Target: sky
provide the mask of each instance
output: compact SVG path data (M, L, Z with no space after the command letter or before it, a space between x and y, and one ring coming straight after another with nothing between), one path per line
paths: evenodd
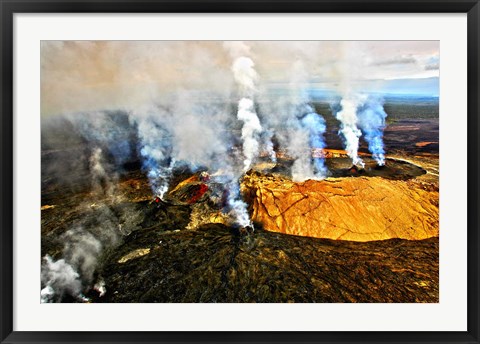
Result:
M220 41L43 41L41 47L41 106L42 116L83 111L130 109L140 109L179 92L205 94L228 100L236 88L231 69L232 56L240 54L252 58L257 74L257 93L294 86L317 92L329 92L341 94L348 92L367 92L429 96L438 96L439 70L439 41L253 41L237 42L233 45ZM305 74L300 79L296 74L300 63Z

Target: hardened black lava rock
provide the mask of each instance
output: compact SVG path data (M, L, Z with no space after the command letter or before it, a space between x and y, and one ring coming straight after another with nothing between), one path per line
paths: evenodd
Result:
M415 241L397 239L367 242L338 241L294 236L264 231L257 226L254 232L228 227L221 224L208 224L196 230L163 231L153 228L136 232L134 240L127 240L105 257L100 274L106 282L107 293L102 297L93 295L93 302L223 302L302 302L439 302L438 278L439 274L438 251L438 238Z

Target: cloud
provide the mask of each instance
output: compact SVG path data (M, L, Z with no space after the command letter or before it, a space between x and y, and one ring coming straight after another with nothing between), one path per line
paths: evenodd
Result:
M378 60L371 63L371 65L376 66L396 65L397 64L413 64L417 63L417 59L410 55L401 55L403 56L398 56L382 60Z
M425 70L439 70L439 57L438 55L434 55L436 56L429 57L425 63Z
M434 64L430 64L425 66L425 70L439 70L439 63L432 63Z

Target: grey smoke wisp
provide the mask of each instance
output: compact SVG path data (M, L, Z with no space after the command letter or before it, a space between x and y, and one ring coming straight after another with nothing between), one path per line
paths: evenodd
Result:
M250 49L244 42L225 42L224 46L229 52L233 60L231 68L236 82L240 91L241 98L238 103L237 119L243 122L241 134L244 159L243 164L243 171L246 172L251 168L253 162L259 157L260 151L260 139L263 129L255 109L254 96L257 90L256 83L258 79L258 75L254 68L255 64L251 58L246 55L250 55ZM253 226L249 217L246 203L242 199L239 191L238 176L235 179L228 182L229 188L229 198L228 203L236 217L238 223L242 226ZM265 147L269 149L274 146L267 141ZM273 150L269 150L269 156L274 156Z
M239 89L240 99L238 103L237 119L243 122L242 133L244 159L244 171L248 171L255 159L258 158L260 151L261 137L264 131L256 112L254 98L258 90L256 86L259 76L255 69L255 65L252 59L248 56L251 50L244 42L225 42L224 45L232 57L233 61L231 69ZM268 155L275 161L274 153L271 142L268 142L268 136L263 135L265 141L264 148L268 151Z
M340 128L339 133L343 137L345 148L349 157L352 159L352 163L357 166L364 167L364 161L358 156L359 140L362 134L358 126L357 109L361 103L361 100L358 95L346 95L340 102L340 110L336 113L336 117L340 122Z
M171 154L171 138L170 134L162 123L157 119L162 118L161 114L153 112L139 113L133 111L130 115L130 121L136 125L139 139L138 145L138 150L142 159L142 166L145 171L148 178L154 195L163 198L164 193L167 191L172 161Z
M359 125L368 144L369 150L379 166L383 166L385 163L385 153L383 139L383 132L385 128L386 117L388 116L384 109L382 99L374 96L368 96L364 103L359 109Z
M342 98L339 104L335 104L331 107L337 118L341 123L339 132L344 140L345 148L354 165L364 167L364 161L358 156L359 138L363 135L368 144L368 148L374 158L379 166L385 165L385 155L383 139L383 132L387 115L383 107L383 103L382 99L376 96L356 93L347 95Z
M43 259L41 269L41 280L42 284L41 297L41 302L59 302L68 296L74 300L82 302L88 300L84 294L93 288L100 289L99 293L104 293L106 288L101 276L97 276L97 269L101 256L105 250L116 246L120 242L121 237L136 229L142 218L141 214L131 206L127 204L113 212L112 206L121 199L116 186L118 179L116 174L105 160L103 150L97 147L93 147L89 161L91 182L92 198L79 205L82 216L67 230L58 239L63 245L61 257L57 260L47 254Z
M326 127L323 117L315 112L305 85L308 83L308 75L305 65L302 60L297 60L291 65L290 76L290 81L287 94L281 97L265 94L260 108L265 115L265 119L272 128L280 145L280 149L285 150L294 160L291 173L293 181L303 181L309 179L324 179L328 173L322 157L315 153L315 150L321 150L326 146L324 138Z

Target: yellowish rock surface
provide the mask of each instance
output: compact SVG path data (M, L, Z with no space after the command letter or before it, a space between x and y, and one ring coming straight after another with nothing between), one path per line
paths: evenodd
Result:
M246 175L242 185L243 193L251 200L253 221L261 223L266 230L295 235L356 241L366 241L398 238L416 240L439 236L438 213L438 186L417 181L401 181L367 177L345 178L329 178L321 181L309 180L300 183L296 183L278 176L263 176L258 174Z
M122 257L118 260L118 263L125 263L130 260L133 259L146 255L150 253L150 248L147 248L143 249L138 249L131 252Z

